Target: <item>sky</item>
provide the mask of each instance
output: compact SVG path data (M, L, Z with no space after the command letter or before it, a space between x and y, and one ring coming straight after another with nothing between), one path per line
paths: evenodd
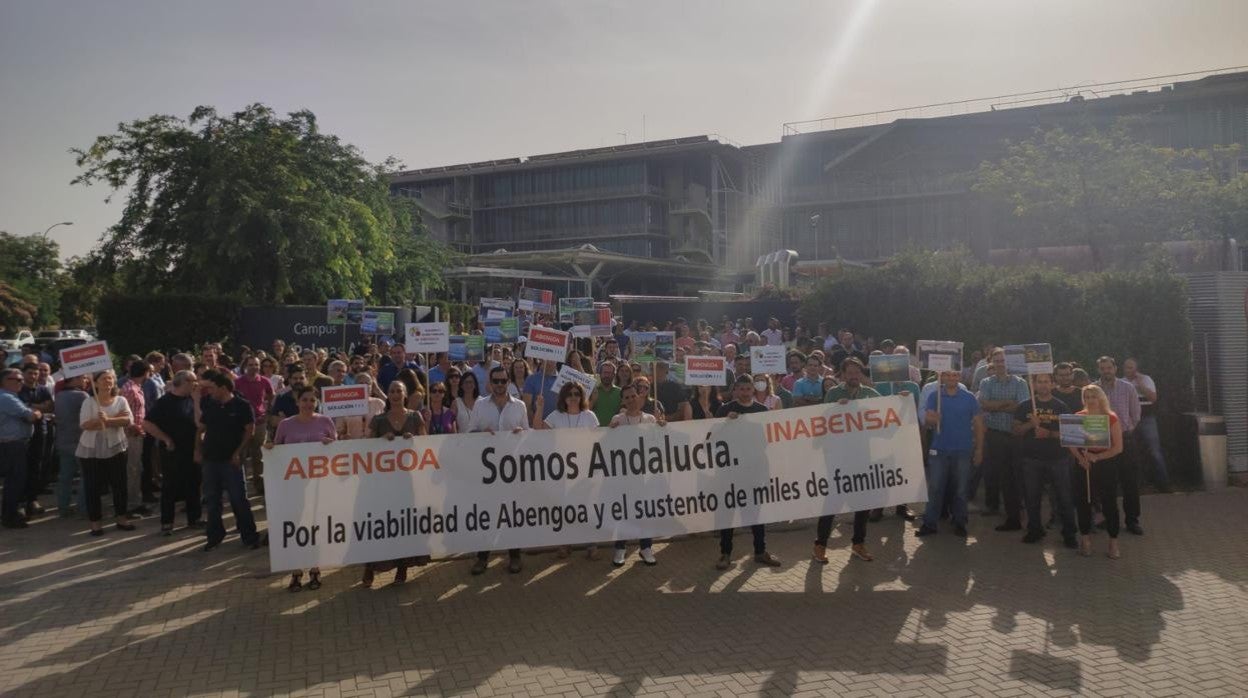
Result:
M55 0L0 0L0 229L17 234L40 233L55 222L73 221L50 232L65 257L87 253L119 215L121 196L106 204L107 188L69 185L78 171L68 151L114 131L119 123L160 113L185 117L199 104L230 112L257 101L284 112L307 108L316 113L321 128L359 147L373 162L395 155L410 169L666 138L713 133L741 145L777 141L785 122L1093 83L1248 65L1248 3L1243 0L1047 0L1041 3L1004 0L810 1L795 0L469 1L454 2L289 0L239 1L125 0L78 2Z

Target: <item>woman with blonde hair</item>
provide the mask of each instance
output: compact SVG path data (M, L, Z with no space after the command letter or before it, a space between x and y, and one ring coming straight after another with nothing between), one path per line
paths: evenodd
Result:
M1120 526L1117 498L1118 469L1128 465L1122 463L1123 443L1122 428L1117 415L1112 411L1107 395L1097 384L1091 384L1082 389L1083 409L1075 414L1082 415L1107 415L1109 419L1110 447L1068 448L1078 464L1085 472L1085 476L1075 478L1075 502L1078 525L1081 536L1079 554L1086 557L1091 555L1092 544L1091 540L1092 520L1089 486L1099 497L1109 539L1107 554L1110 559L1119 559L1118 537Z

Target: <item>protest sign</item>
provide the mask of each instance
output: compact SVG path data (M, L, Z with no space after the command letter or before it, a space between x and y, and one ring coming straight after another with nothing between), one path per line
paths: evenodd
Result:
M1062 446L1080 448L1110 448L1111 444L1110 421L1108 415L1093 415L1061 414L1060 419L1060 438Z
M525 349L525 356L532 359L562 362L567 358L567 349L569 333L553 329L535 326L530 329Z
M532 313L548 314L552 313L553 295L552 291L528 287L520 289L518 306L519 310Z
M576 297L574 298L561 298L558 300L559 318L559 322L565 324L573 324L573 315L576 311L591 310L594 308L594 302L592 297Z
M655 352L656 332L634 332L631 334L632 354L632 359L637 362L643 364L653 363L655 359Z
M321 414L332 417L368 416L368 386L360 385L344 385L322 387Z
M395 318L393 312L364 310L360 330L362 334L384 335L393 333L395 328Z
M586 402L582 402L582 406L587 408L589 396L593 393L597 385L596 377L576 370L565 364L561 367L553 384L550 390L557 395L562 388L564 384L570 381L580 384L585 394Z
M91 374L113 368L106 341L97 341L71 347L67 347L60 350L61 373L67 378L87 374Z
M364 301L361 299L348 299L346 307L346 316L345 318L346 324L358 325L362 323L364 310Z
M1008 345L1004 347L1007 371L1011 375L1023 375L1052 374L1053 366L1051 344L1038 344Z
M760 373L767 374L786 374L786 357L787 349L782 345L765 345L750 347L751 373L756 374Z
M467 358L466 343L467 336L463 335L451 335L448 340L448 358L452 361L465 361Z
M587 310L577 310L572 313L573 331L574 336L581 337L602 337L611 335L611 311L607 308L595 308Z
M499 317L513 315L514 308L514 304L511 299L493 298L480 298L480 315L485 318L491 310L498 311L502 311L503 315L499 315Z
M869 366L871 381L875 383L882 383L903 382L909 380L909 354L895 354L893 355L875 355L869 357Z
M502 318L498 324L499 339L498 343L512 344L517 341L519 334L519 321L517 317Z
M669 366L669 379L677 383L684 385L685 384L685 364L676 363Z
M326 324L331 325L345 325L347 318L347 310L349 301L346 299L332 299L327 302L327 315Z
M465 337L464 343L465 351L465 361L475 361L479 362L485 360L485 348L486 338L482 335L470 335Z
M685 356L683 383L690 386L697 386L701 385L718 387L723 385L725 381L726 361L724 357L696 356Z
M449 351L449 322L435 322L433 323L407 323L405 327L405 350L414 353L433 353Z
M656 332L654 343L654 356L655 360L670 362L674 361L675 347L675 336L674 332Z
M745 415L733 420L717 419L611 429L562 429L493 434L472 434L279 445L263 453L267 513L271 532L270 561L273 571L341 566L408 557L690 534L926 501L927 492L913 399L885 397Z
M932 340L918 340L916 347L916 353L919 358L919 365L922 369L939 372L944 371L962 371L963 342Z

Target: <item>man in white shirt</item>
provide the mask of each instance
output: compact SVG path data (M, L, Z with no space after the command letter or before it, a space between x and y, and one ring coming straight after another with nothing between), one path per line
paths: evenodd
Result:
M761 333L766 344L772 346L783 344L783 334L780 321L773 317L768 319L768 328Z
M492 434L503 432L517 433L528 429L528 413L524 402L509 395L507 388L509 382L506 369L498 365L490 370L489 400L478 400L473 408L467 431L472 432L484 432ZM485 572L488 566L489 551L480 551L471 569L471 575L479 575ZM522 568L520 549L509 549L509 573L519 573Z

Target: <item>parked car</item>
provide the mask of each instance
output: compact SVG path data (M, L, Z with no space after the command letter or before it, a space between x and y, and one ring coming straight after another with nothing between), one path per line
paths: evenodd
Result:
M16 350L20 350L24 345L35 343L35 337L33 333L28 330L20 330L3 338L7 348L11 351Z
M60 360L60 351L66 348L75 346L87 343L88 340L81 338L60 338L49 342L41 346L41 350L52 358L52 363L55 368L59 368Z

